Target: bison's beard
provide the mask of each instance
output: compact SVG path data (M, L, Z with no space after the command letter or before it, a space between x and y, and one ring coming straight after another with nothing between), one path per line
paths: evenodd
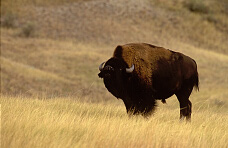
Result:
M123 85L122 84L118 84L118 82L114 80L104 78L104 82L105 86L110 93L117 98L122 98L124 93Z

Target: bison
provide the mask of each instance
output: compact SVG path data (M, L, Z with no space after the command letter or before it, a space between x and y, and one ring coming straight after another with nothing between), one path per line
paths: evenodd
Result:
M190 57L178 52L175 52L171 50L145 43L131 43L129 44L121 45L117 46L112 57L106 62L101 63L99 67L100 72L98 76L103 79L105 86L111 94L118 98L122 99L126 107L127 113L133 115L140 114L146 117L152 114L156 105L156 100L161 100L164 104L166 101L164 100L175 94L180 104L180 119L191 120L192 104L189 99L189 97L194 87L199 90L199 81L196 62Z

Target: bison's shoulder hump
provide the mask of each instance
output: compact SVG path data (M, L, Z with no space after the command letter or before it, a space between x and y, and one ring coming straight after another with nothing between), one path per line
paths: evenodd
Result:
M113 56L116 57L122 57L123 51L123 49L121 45L118 45L115 50Z
M137 61L141 59L142 59L146 62L148 62L150 63L155 61L161 58L170 59L170 57L172 53L171 51L162 47L160 47L153 45L145 43L131 43L123 45L118 45L115 50L113 54L113 57L121 58L124 59L125 62L131 65L132 63L132 61Z

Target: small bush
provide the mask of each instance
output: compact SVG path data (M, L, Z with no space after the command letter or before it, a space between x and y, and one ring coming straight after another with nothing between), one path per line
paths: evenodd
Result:
M14 28L15 26L15 22L16 18L15 15L12 14L12 13L8 13L4 16L3 17L1 21L1 26L3 27L10 28Z
M30 23L25 24L22 28L20 35L24 37L30 37L34 36L35 32L35 25L33 23L29 22Z
M184 5L191 11L197 13L208 13L209 11L209 7L204 4L202 0L191 0Z
M211 23L218 24L218 19L212 15L208 15L206 18L207 21Z

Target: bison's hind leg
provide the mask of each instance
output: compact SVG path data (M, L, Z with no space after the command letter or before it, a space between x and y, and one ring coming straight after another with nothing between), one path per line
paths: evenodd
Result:
M186 118L186 120L189 121L191 120L191 115L192 111L191 107L192 109L192 103L189 101L188 100L187 106L186 106L182 108L180 106L180 120L184 120L185 116Z
M191 119L192 108L192 104L189 99L189 97L191 94L193 87L193 86L186 85L186 86L180 89L176 94L177 97L180 104L180 118L182 121L185 117L186 119L186 120L190 121Z

